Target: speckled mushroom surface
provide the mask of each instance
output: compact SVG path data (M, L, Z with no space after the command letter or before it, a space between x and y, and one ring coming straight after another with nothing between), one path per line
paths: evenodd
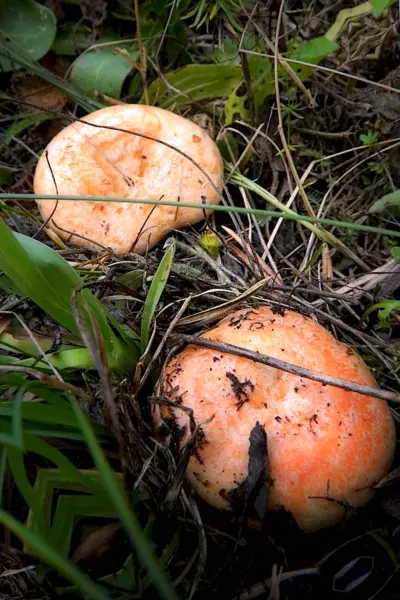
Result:
M395 426L388 406L385 401L316 382L236 356L200 347L188 346L168 363L162 382L163 395L177 402L177 408L161 408L162 418L171 425L171 416L180 427L186 427L180 438L181 448L188 441L188 416L179 408L179 404L192 408L197 425L204 423L200 444L190 459L187 475L192 486L203 499L218 508L231 510L235 494L249 475L250 437L261 427L265 432L272 483L269 488L268 509L275 510L281 506L290 511L303 531L312 531L335 524L345 516L344 504L356 507L364 505L372 495L370 486L380 480L390 469L395 449ZM351 348L339 342L323 327L312 320L292 311L274 312L266 306L252 310L242 310L226 318L215 328L204 334L206 338L231 344L262 353L328 375L372 386L377 385L366 364ZM165 430L165 425L160 426L160 413L155 409L154 416L159 433ZM213 415L213 421L205 423Z
M97 126L79 122L71 123L51 141L40 158L35 172L34 187L35 194L55 194L66 195L99 196L160 200L155 209L151 205L123 203L68 201L59 201L55 209L55 200L39 200L38 204L44 221L51 217L48 225L63 239L79 245L97 248L103 247L110 248L118 255L132 251L141 254L156 244L172 229L182 229L205 218L202 210L163 206L162 201L175 201L195 203L218 204L220 196L200 170L184 156L160 143L140 137L129 132L136 132L166 142L190 156L208 175L218 191L222 191L223 162L217 146L205 131L193 122L169 111L145 105L118 105L108 107L85 116L84 120ZM105 129L101 126L114 127L127 131Z

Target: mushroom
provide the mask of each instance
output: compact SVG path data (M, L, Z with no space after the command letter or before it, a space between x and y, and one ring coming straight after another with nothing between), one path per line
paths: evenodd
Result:
M82 246L111 248L116 255L132 251L142 254L157 243L172 229L180 229L200 221L204 216L204 211L193 208L182 208L163 205L163 201L177 201L204 204L218 204L222 187L223 161L217 146L205 131L193 122L166 110L146 105L116 105L101 109L66 127L50 142L38 161L34 179L35 194L49 194L116 197L157 200L157 205L115 202L37 200L43 218L61 238ZM134 134L141 134L155 139L147 139ZM179 151L159 143L163 141ZM193 162L177 151L185 153Z
M337 524L352 508L364 505L372 496L372 486L388 473L393 459L395 447L395 426L388 404L383 400L317 382L231 354L193 345L189 345L168 362L160 381L161 395L174 403L154 410L154 422L160 438L165 442L174 438L182 450L190 438L189 417L182 407L192 409L196 424L201 426L196 450L190 457L186 476L200 497L215 507L227 510L244 509L243 501L251 499L251 492L255 492L257 517L260 521L267 510L276 511L283 508L291 514L301 529L310 532ZM377 387L376 381L365 363L350 347L337 341L326 329L311 319L290 310L276 310L263 306L256 309L241 310L225 318L219 325L201 336L211 340L232 344L334 377L338 377L362 384Z

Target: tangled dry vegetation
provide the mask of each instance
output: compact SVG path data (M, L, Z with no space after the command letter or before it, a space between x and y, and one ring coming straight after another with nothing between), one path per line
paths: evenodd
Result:
M282 204L299 214L336 221L320 224L319 238L300 221L250 214L215 212L199 225L174 233L144 256L131 253L118 258L106 249L95 250L63 244L42 225L35 201L2 197L0 211L10 228L52 247L82 275L84 283L118 321L141 337L140 325L151 286L167 248L175 247L173 262L152 322L149 349L129 378L109 371L98 340L85 336L85 325L77 326L96 359L97 371L83 369L62 373L64 384L80 388L85 397L80 403L99 426L114 434L101 437L103 449L115 471L123 474L126 489L142 498L134 509L181 598L321 598L338 598L346 590L350 599L398 598L400 492L397 455L390 484L380 487L373 501L353 518L328 531L303 536L285 512L267 520L263 532L249 529L243 516L232 517L213 510L192 494L183 479L188 458L164 447L155 440L150 417L151 403L164 402L156 383L168 357L183 345L180 334L199 334L235 308L265 303L278 308L290 308L315 318L341 340L359 352L374 373L382 389L399 393L400 319L400 269L395 238L374 231L374 227L399 231L398 212L376 208L376 201L400 188L400 88L398 14L394 5L377 18L369 11L340 20L341 11L355 9L361 2L296 1L234 4L234 26L223 11L197 30L184 21L191 64L207 65L212 51L227 56L226 40L246 49L238 55L244 74L250 109L226 123L226 96L171 102L169 108L205 126L215 140L225 140L224 206L279 210ZM71 117L84 115L64 89L55 87L26 69L1 74L2 92L0 100L2 193L30 194L38 154ZM69 558L94 580L120 570L132 552L129 538L113 515L99 517L94 511L72 536ZM279 88L265 95L256 110L257 82L245 78L252 49L270 57L272 82L275 66L294 44L325 36L334 24L338 29L333 39L338 45L308 77L277 72ZM80 597L54 569L41 572L25 555L19 563L9 548L20 543L5 525L0 563L0 597L5 598L47 598L63 589L68 597ZM50 339L46 352L55 353L70 335L32 301L11 289L2 289L0 332L13 335L16 314L36 340ZM143 41L148 57L146 77L141 70L135 84L118 96L117 102L135 102L158 75L173 93L174 84L164 78L180 66L177 54L168 55L165 40L159 40L155 49ZM123 3L79 3L82 23L91 28L94 44L105 26L115 25ZM24 522L30 506L11 470L2 467L2 507ZM110 597L157 597L134 557L134 588L124 589L120 579L106 582ZM53 439L53 444L79 469L93 469L93 456L81 439ZM51 53L40 62L55 77L63 77L74 59ZM49 467L49 457L25 454L25 467L32 484L38 469ZM10 131L9 125L35 111L48 115L27 129ZM0 379L3 402L13 399L21 383ZM71 4L55 1L51 6L61 24L71 15ZM393 416L398 421L397 404L392 404ZM354 229L341 226L343 221L357 225ZM266 190L280 203L272 205ZM19 568L21 581L13 583ZM179 0L171 5L179 11ZM284 71L296 64L287 62ZM101 100L113 101L100 93Z

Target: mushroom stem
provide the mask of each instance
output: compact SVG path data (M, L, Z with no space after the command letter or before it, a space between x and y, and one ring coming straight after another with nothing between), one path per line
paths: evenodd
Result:
M391 402L400 403L400 394L393 392L379 389L369 386L360 384L344 379L333 377L305 368L256 352L231 344L215 341L193 335L175 334L171 339L175 342L183 342L189 344L206 347L215 350L228 353L252 360L259 363L319 382L325 385L330 385L361 394L374 397Z

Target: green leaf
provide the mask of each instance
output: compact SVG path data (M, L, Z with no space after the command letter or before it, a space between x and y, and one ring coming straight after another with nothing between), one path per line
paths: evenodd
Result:
M112 48L106 48L96 51L92 51L81 56L74 63L70 76L70 80L75 87L87 95L92 97L96 90L113 98L119 99L121 95L123 85L126 78L132 70L133 66L129 58L120 54L114 54ZM135 61L138 59L139 53L135 51L130 53L131 58Z
M373 15L377 17L381 16L386 9L395 3L396 0L371 0L371 2L373 10Z
M131 270L116 277L117 282L123 285L129 289L134 292L140 289L143 283L144 271L142 270Z
M362 323L373 311L378 311L378 317L380 322L380 326L384 328L390 328L391 325L389 319L392 311L400 312L400 300L383 300L373 305L366 310L361 319Z
M106 590L97 584L72 563L64 558L46 539L44 536L37 533L33 533L17 520L9 513L0 508L0 522L30 547L31 551L43 561L58 571L70 581L78 586L85 595L92 600L110 600L110 596Z
M269 58L257 56L248 56L248 64L250 79L251 90L248 90L246 81L242 80L240 84L232 93L229 97L225 105L225 123L230 125L235 119L250 120L252 116L251 109L251 103L254 102L254 112L256 117L265 100L265 98L273 94L275 89L274 76Z
M288 54L287 58L294 60L303 61L308 63L317 64L322 60L337 50L338 44L334 41L322 36L303 42ZM289 63L293 71L297 73L301 80L304 80L310 77L314 70L312 67L305 66L294 63ZM285 74L285 78L291 77L285 73Z
M43 57L50 49L53 43L56 32L56 19L54 13L47 7L32 0L13 0L7 3L3 0L0 4L0 43L6 51L10 39L19 45L21 49L25 50L32 59L37 60ZM2 71L10 71L14 69L13 61L5 57L0 57L0 67Z
M0 186L4 186L9 185L13 183L14 177L12 172L8 167L4 166L0 166Z
M375 214L383 212L387 210L396 216L400 214L400 189L393 192L384 196L380 199L374 202L369 211L371 214Z
M160 263L154 276L144 304L141 326L141 352L144 353L148 345L150 337L150 328L157 306L166 284L170 273L174 258L175 250L174 246L170 246Z
M39 123L43 122L52 118L52 114L47 112L35 112L37 113L28 114L23 118L16 121L9 127L5 130L3 140L8 146L13 137L17 137L21 133L27 129Z
M222 137L218 140L217 145L222 156L224 160L235 163L239 156L239 151L237 142L231 131L223 130Z
M204 100L210 100L227 96L238 86L242 77L242 72L240 66L234 65L202 65L192 64L166 74L165 78L168 82L176 91L168 88L164 81L160 78L157 79L148 87L149 103L167 109L174 105L187 104ZM146 102L143 95L139 103L143 104Z
M147 571L160 597L166 600L178 600L176 593L169 581L167 576L154 555L137 518L131 507L124 489L116 479L115 475L108 462L86 416L81 410L77 402L72 399L72 405L83 432L94 463L102 475L104 485L111 503L114 507L129 537L131 543L137 554L139 562Z
M391 255L392 253L392 258L397 261L400 261L400 246L396 246L392 248Z
M0 217L0 268L11 280L15 286L19 288L21 295L27 296L59 323L76 335L80 335L76 324L71 305L72 293L84 283L77 272L56 252L49 247L34 239L18 233L13 234L4 221ZM135 341L130 338L116 320L106 309L99 300L94 297L89 290L85 289L80 294L80 299L85 302L95 316L100 328L110 362L110 368L122 368L133 367L139 355L139 350Z
M52 48L52 52L58 55L74 56L81 52L90 46L91 40L93 40L93 35L91 30L89 27L72 22L66 22L58 28Z

